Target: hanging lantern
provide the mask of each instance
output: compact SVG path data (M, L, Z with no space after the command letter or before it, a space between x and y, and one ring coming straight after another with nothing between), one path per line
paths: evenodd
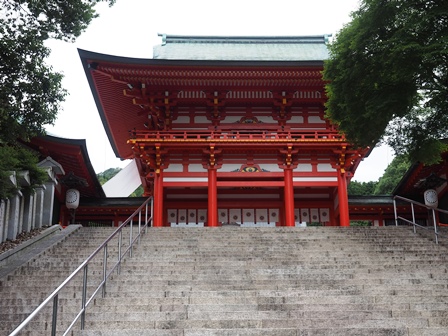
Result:
M66 207L69 209L77 209L79 205L80 193L77 189L68 189L66 193Z
M432 189L429 189L424 192L424 197L425 205L432 208L437 208L438 206L438 196L436 190Z

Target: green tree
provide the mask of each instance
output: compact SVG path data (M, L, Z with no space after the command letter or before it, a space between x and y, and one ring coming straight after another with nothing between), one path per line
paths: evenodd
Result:
M44 134L44 125L53 124L67 93L62 87L62 74L53 71L52 67L45 63L50 51L43 43L48 39L59 39L67 41L74 41L87 27L93 18L97 17L94 7L97 3L105 1L112 5L115 0L0 0L0 160L0 197L4 198L11 194L14 190L7 181L11 171L18 169L29 171L35 181L39 181L41 172L38 168L36 158L26 150L16 147L16 140L21 139L26 141L34 136Z
M37 166L38 160L38 156L23 147L17 146L0 146L0 170L0 199L4 199L13 195L19 188L8 181L12 171L18 172L28 170L31 184L27 189L33 190L36 186L44 183L48 177L48 174Z
M410 167L410 163L407 156L403 155L400 155L395 157L391 163L389 164L384 173L377 183L373 193L375 195L390 195L395 188L401 180Z
M366 195L373 195L376 186L378 182L376 181L361 182L355 181L351 181L347 189L349 195L365 196Z
M102 185L112 178L119 172L121 171L121 168L110 168L98 174L97 173L97 177L101 185Z
M141 185L129 196L132 197L142 197L144 192L143 186Z
M431 163L440 161L440 153L448 148L439 140L448 136L448 67L448 7L446 1L420 0L362 0L359 9L352 13L352 21L343 28L330 46L330 59L325 63L324 78L330 82L326 87L329 99L326 106L329 119L336 123L349 140L360 146L372 146L382 139L393 147L397 154L407 154L412 161Z
M44 63L50 51L43 43L48 39L53 38L68 41L74 41L87 27L93 18L97 16L94 7L98 2L105 1L112 5L115 0L0 0L0 142L5 143L15 142L19 138L26 140L33 136L44 133L44 125L54 123L60 104L64 100L67 93L61 86L62 74L53 71L52 67Z

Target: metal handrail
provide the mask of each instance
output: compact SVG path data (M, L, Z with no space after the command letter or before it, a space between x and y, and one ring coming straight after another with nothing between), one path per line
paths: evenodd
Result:
M413 225L414 234L416 231L416 227L419 227L423 229L428 230L428 228L417 223L415 217L415 212L414 205L420 206L432 211L433 225L434 228L435 242L437 245L439 242L439 237L448 238L440 234L437 223L436 211L443 213L448 214L448 211L443 209L435 208L430 207L425 204L416 201L400 196L396 195L393 200L394 204L394 208L395 222L396 226L398 226L398 221L399 219L409 224ZM397 210L397 204L396 200L399 200L407 202L411 204L412 221L403 217L398 215Z
M131 258L132 256L133 245L140 242L140 236L147 231L148 224L152 223L153 216L153 205L152 198L148 198L129 218L118 227L116 231L109 236L89 257L82 262L78 268L69 275L19 326L17 326L8 336L13 336L17 335L35 318L38 313L53 300L53 307L51 331L51 335L55 336L56 332L58 305L58 298L59 294L74 277L83 271L82 300L81 308L69 326L62 335L67 335L71 330L77 321L81 318L81 330L84 330L86 309L93 300L101 288L103 298L106 293L106 282L115 270L120 274L120 267L124 256L128 253ZM89 298L87 298L87 294L88 266L95 256L99 254L103 249L103 271L102 280ZM107 267L108 245L111 240L117 236L118 234L118 259L116 263L108 272ZM128 224L130 227L130 239L128 248L122 254L122 231ZM138 214L138 233L134 238L132 232L133 224L133 220ZM142 212L143 208L145 213L144 224L142 227ZM150 212L151 216L148 216L148 207L150 203Z

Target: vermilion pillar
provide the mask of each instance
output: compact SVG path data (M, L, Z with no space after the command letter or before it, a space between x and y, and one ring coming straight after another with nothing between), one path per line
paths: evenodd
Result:
M213 227L218 226L218 219L217 196L217 169L213 167L208 169L208 226Z
M163 176L162 171L161 169L160 173L155 175L154 182L154 215L153 213L154 221L153 226L156 227L162 227L163 225Z
M347 187L347 183L346 176L345 172L338 172L338 192L339 206L340 226L350 226L349 213L348 200Z
M293 178L293 174L291 168L284 168L284 191L285 213L285 226L295 226L294 205L294 201Z

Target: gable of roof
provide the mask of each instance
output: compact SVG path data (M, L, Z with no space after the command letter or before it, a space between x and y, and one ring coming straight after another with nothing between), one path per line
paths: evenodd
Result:
M93 168L87 150L85 139L70 139L49 135L33 137L29 143L24 143L28 148L40 154L42 160L39 166L57 166L61 173L67 174L72 173L77 177L85 180L88 185L79 188L82 197L90 197L94 198L105 197L105 194Z
M188 36L159 34L162 38L162 44L154 47L153 54L153 59L180 60L212 60L243 61L247 60L254 61L322 61L328 59L329 55L327 44L330 35L314 36L243 36L234 37L214 36Z

